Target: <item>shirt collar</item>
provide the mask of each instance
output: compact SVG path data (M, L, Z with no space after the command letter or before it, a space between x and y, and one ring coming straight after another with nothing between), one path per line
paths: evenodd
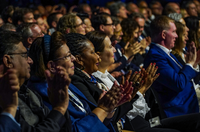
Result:
M170 50L163 46L159 44L151 42L161 49L167 54L169 54L171 52L171 48Z

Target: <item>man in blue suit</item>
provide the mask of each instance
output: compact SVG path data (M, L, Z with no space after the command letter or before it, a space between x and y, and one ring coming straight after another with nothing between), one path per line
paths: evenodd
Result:
M158 67L158 73L160 73L159 77L152 86L158 93L158 97L161 103L161 107L162 107L167 117L171 117L193 113L199 112L198 103L192 79L194 78L199 74L198 69L198 65L199 60L197 56L196 49L194 43L189 45L188 52L186 59L186 65L182 65L169 51L174 47L174 43L177 37L176 31L176 27L173 20L165 16L157 17L151 24L152 38L152 43L150 47L150 51L145 59L144 64L145 68L151 63L155 63Z
M19 82L17 77L17 73L16 70L12 69L10 69L4 74L0 74L0 104L2 111L2 112L0 115L0 132L20 132L20 127L19 123L17 123L14 117L15 117L16 112L18 105L18 92L20 88L19 86Z

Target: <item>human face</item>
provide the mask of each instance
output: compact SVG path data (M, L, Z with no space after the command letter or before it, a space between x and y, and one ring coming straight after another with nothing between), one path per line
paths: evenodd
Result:
M136 20L140 27L139 30L139 37L141 35L144 29L145 21L143 18L137 18Z
M180 7L175 3L171 3L171 6L175 12L179 14L180 12Z
M139 13L139 10L136 4L132 3L130 5L130 13Z
M164 41L165 45L164 46L170 50L171 49L174 47L174 44L177 37L178 37L176 31L176 27L174 23L172 22L169 23L170 28L167 30L165 30L165 34Z
M84 19L84 22L86 26L85 29L86 33L93 31L94 31L94 27L93 29L91 22L89 18L85 18L87 19Z
M65 69L69 76L72 76L74 73L74 65L73 61L75 61L75 58L71 53L67 45L65 44L64 44L56 51L55 56L56 54L56 59L54 61L57 67L58 66L62 66L64 69L65 67Z
M120 9L119 10L119 14L118 12L117 16L123 19L127 18L127 11L125 7L123 6L122 5Z
M151 11L152 9L152 14L157 15L162 15L163 8L161 4L159 3L155 3L157 4L152 5Z
M110 38L107 36L106 37L103 42L103 43L105 46L103 52L100 53L100 55L101 61L99 65L109 66L114 63L115 59L114 61L114 52L116 52L116 50L111 44Z
M36 22L36 19L35 21L34 16L32 12L30 12L28 13L23 16L23 20L25 23L29 23Z
M84 6L84 8L83 9L85 14L86 12L89 16L89 18L91 18L92 12L90 6Z
M76 16L76 33L78 33L84 35L86 34L85 29L86 26L78 16Z
M189 16L198 16L196 6L195 4L191 3L188 8L187 13L188 11Z
M89 40L85 46L85 48L82 53L81 56L83 64L84 67L86 68L83 70L89 74L93 74L92 73L97 71L98 70L99 60L99 56L95 53L95 49L93 45Z
M182 36L182 41L183 43L182 48L186 47L186 45L188 38L188 32L186 27L185 26Z
M107 36L112 37L112 36L114 33L115 25L114 27L113 22L111 18L112 17L107 17L107 23L103 25L103 31Z
M31 68L30 70L30 65L34 63L33 62L31 58L27 56L29 55L25 54L27 53L27 50L23 45L21 41L17 46L16 44L16 50L11 53L9 53L12 59L13 68L17 70L18 78L21 86L24 82L24 81L30 78L30 74Z
M34 40L38 37L43 37L44 35L42 32L42 31L38 25L33 26L35 27L31 27L32 33L33 33L32 38Z
M37 23L40 28L44 34L47 34L47 26L44 22L43 18L41 17L40 16L37 20Z
M139 36L139 28L135 28L137 29L133 31L133 38L132 36L133 41L137 41Z
M185 26L187 33L189 30L189 29L186 25L185 21L182 17L179 21Z
M121 41L123 33L122 30L121 24L117 24L115 30L114 29L114 33L115 41L116 39L119 43Z

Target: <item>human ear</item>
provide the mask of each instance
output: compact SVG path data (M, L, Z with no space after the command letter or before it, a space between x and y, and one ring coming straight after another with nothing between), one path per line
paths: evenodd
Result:
M76 59L76 63L79 65L83 66L84 65L82 57L80 55L76 55L75 57Z
M165 39L166 37L166 30L163 30L161 33L162 39Z
M11 57L8 55L4 55L3 58L3 62L6 68L7 67L9 69L14 67L12 61Z
M56 66L54 62L53 61L49 61L47 64L47 67L51 73L55 73L56 71Z
M104 31L104 25L102 23L99 27L100 31Z

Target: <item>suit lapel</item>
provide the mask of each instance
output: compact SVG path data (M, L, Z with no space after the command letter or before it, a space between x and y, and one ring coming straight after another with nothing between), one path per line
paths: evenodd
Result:
M152 43L151 46L152 49L154 49L161 54L165 56L172 62L175 63L179 67L177 64L178 63L180 66L183 67L183 65L177 59L174 55L170 53L170 56L164 52L162 49L160 49L159 47ZM173 58L174 60L171 59ZM175 60L176 62L173 61ZM170 57L170 56L172 56ZM171 57L173 57L171 58ZM176 63L176 62L178 62Z

